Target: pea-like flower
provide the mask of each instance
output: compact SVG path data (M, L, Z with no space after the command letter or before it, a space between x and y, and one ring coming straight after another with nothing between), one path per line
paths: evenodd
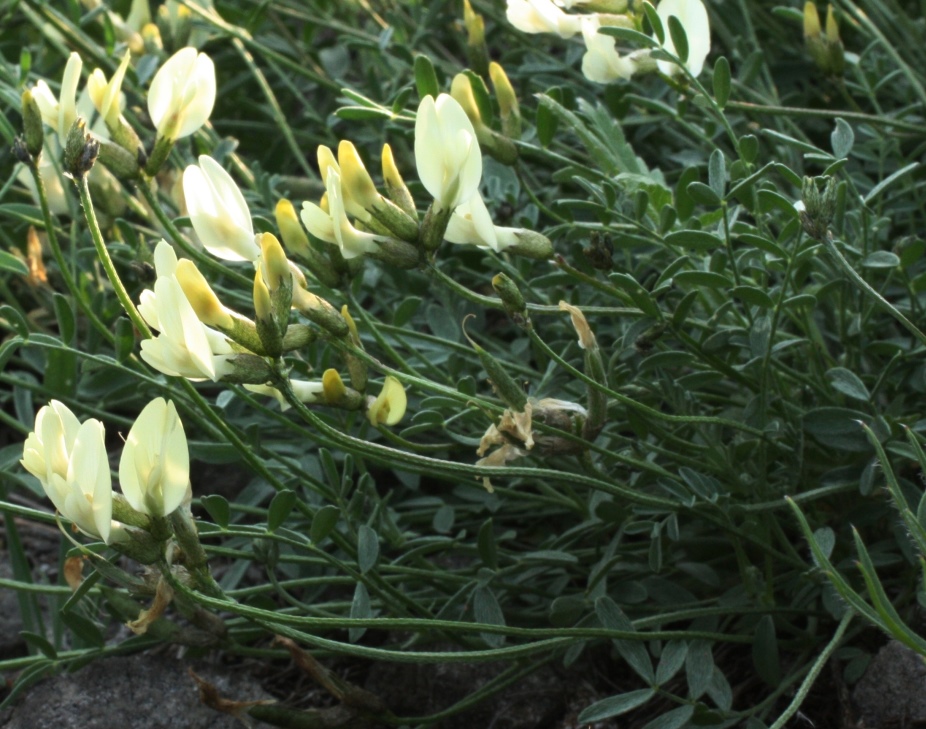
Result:
M550 0L508 0L506 15L509 22L522 32L531 33L554 33L564 38L570 38L581 31L581 17L567 14Z
M59 95L57 99L44 80L39 80L32 90L33 97L38 105L42 115L43 121L57 133L59 139L63 144L71 127L78 116L77 107L77 88L80 80L82 65L82 61L78 53L72 52L69 57L65 67Z
M224 335L206 326L201 323L175 277L165 277L157 280L153 291L147 290L142 292L139 311L149 326L159 331L158 337L141 341L141 357L150 365L164 374L185 377L192 380L210 379L216 381L234 370L228 360L235 353Z
M482 175L482 155L473 125L460 104L448 94L441 94L435 99L427 95L420 103L417 114L415 130L415 157L420 180L441 210L453 209L473 196L478 188Z
M174 141L193 134L207 121L212 111L216 97L216 80L214 64L208 56L192 47L187 47L178 51L165 62L154 76L148 94L148 111L159 137Z
M189 490L189 452L186 436L174 403L158 397L149 403L141 412L130 430L123 449L119 469L119 480L123 494L131 507L137 511L152 516L167 516L177 509L187 497Z
M366 232L357 230L349 221L342 190L341 173L333 166L327 166L326 189L327 211L318 205L304 201L301 216L303 223L311 234L324 241L338 246L344 258L349 259L375 251L378 247L379 236Z
M582 73L591 81L598 83L609 83L618 79L630 79L637 70L637 64L633 57L621 56L616 48L616 39L612 36L599 33L601 25L600 20L597 15L590 15L582 18L582 32L587 50L583 57L582 64Z
M477 192L470 200L457 207L450 221L444 237L452 243L463 244L472 244L482 248L486 248L499 252L518 243L518 229L496 226L494 225L489 212L481 195Z
M407 407L407 396L404 388L398 380L391 376L386 376L381 394L368 406L367 416L372 424L396 425L403 418Z
M685 65L694 77L699 75L703 68L704 62L710 50L710 28L708 15L702 0L662 0L656 8L657 13L666 29L664 49L669 52L675 54L676 50L668 30L668 21L671 16L676 16L686 33L688 45L688 57ZM659 60L658 64L660 71L668 75L679 73L679 66L669 61Z
M194 229L206 249L216 257L232 261L255 261L261 252L255 236L249 208L240 190L230 175L217 162L207 155L203 155L198 158L199 165L189 165L183 173L183 190L188 212Z
M25 440L22 465L39 480L45 492L61 515L70 520L85 534L108 543L114 540L117 534L112 521L112 484L104 438L104 426L99 420L89 419L83 423L61 402L53 400L48 405L40 409L36 417L34 429Z
M87 91L95 107L109 128L117 127L121 111L121 88L132 54L127 50L122 61L111 79L107 80L103 71L97 67L87 79Z

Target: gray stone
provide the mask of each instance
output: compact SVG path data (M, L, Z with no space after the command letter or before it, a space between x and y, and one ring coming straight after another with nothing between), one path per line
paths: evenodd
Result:
M105 658L92 663L73 674L60 674L28 688L4 723L0 716L0 725L7 729L36 729L46 727L65 729L238 729L243 725L231 716L218 713L200 702L198 690L187 669L190 664L163 656L142 654L134 656ZM201 677L214 685L222 698L238 701L258 700L271 698L248 672L204 664L192 664L192 669ZM267 726L253 721L254 726Z
M856 686L852 695L862 726L872 729L891 727L905 727L926 726L926 664L921 656L897 641L892 641L881 649L871 662L863 677Z

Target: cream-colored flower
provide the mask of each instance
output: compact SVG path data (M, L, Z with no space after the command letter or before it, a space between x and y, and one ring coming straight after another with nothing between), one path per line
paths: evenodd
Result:
M452 243L469 244L499 252L518 243L518 229L497 226L493 224L490 214L481 195L477 192L469 201L458 206L451 218L444 237Z
M214 64L208 56L191 47L187 47L178 51L165 62L154 76L148 94L148 108L150 117L158 132L159 137L175 140L193 134L207 121L212 111L216 96L216 80Z
M366 232L357 230L349 221L346 211L339 170L332 166L327 166L326 182L327 213L322 207L310 202L304 202L301 217L303 223L311 234L324 241L338 246L344 258L349 259L375 251L378 245L379 236Z
M581 16L566 14L550 0L508 0L506 15L509 22L522 32L531 33L554 33L564 38L569 38L581 31Z
M232 178L221 165L206 154L198 158L199 165L189 165L183 173L183 188L186 205L193 228L207 250L218 258L233 261L255 261L261 252L255 236L249 208L240 190Z
M39 80L32 90L33 96L40 109L44 122L55 131L62 143L66 140L69 130L78 116L77 105L77 88L80 80L82 65L80 57L76 52L72 52L66 64L61 85L60 94L57 99L44 80Z
M674 15L680 22L685 31L688 44L688 57L685 65L693 76L699 76L711 47L709 18L702 0L661 0L656 9L666 31L663 48L674 55L676 51L668 29L669 18ZM659 60L658 65L661 72L670 75L678 73L680 68L672 62Z
M160 333L156 338L143 340L141 344L141 357L149 364L165 374L193 379L209 379L216 381L233 370L227 360L235 353L223 334L203 324L198 317L177 277L178 260L170 245L163 240L155 250L155 265L158 276L153 289L142 292L138 309L147 324Z
M433 196L440 209L453 209L470 199L477 191L482 175L482 155L473 125L460 104L448 94L441 94L435 99L428 95L421 101L417 113L415 131L415 150L416 164L420 180L429 193Z
M132 54L127 50L122 61L111 79L108 82L104 73L99 67L87 79L87 91L97 111L104 120L108 127L113 127L117 125L121 114L122 103L121 94L121 88Z
M587 49L582 61L582 73L591 81L598 83L609 83L619 79L630 79L637 69L637 65L632 58L620 55L616 48L616 39L611 36L599 33L600 21L596 15L590 15L582 18L582 33Z
M114 536L112 517L112 487L103 424L98 420L90 419L81 424L73 413L62 403L53 399L48 405L40 409L37 415L34 428L25 441L21 464L38 479L57 510L86 534L109 543Z
M123 494L131 507L141 513L161 517L169 515L183 503L189 492L189 451L185 433L174 404L162 398L155 398L144 408L131 428L123 448L119 469L119 479Z
M397 379L391 376L387 376L380 394L368 408L367 416L372 424L396 425L403 418L407 407L407 397L403 386Z

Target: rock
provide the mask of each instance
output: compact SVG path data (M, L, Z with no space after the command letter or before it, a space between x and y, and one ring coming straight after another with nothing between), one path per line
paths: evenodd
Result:
M28 688L7 717L0 717L0 725L6 729L35 729L40 726L58 729L112 729L119 726L128 729L239 729L242 725L233 717L221 714L201 703L196 685L187 670L189 664L163 656L141 654L133 656L105 658L92 663L73 674L59 674ZM247 671L199 663L191 666L200 677L213 684L223 698L238 701L258 700L271 698ZM254 721L254 726L266 727Z
M897 641L891 641L880 650L853 691L852 697L863 727L878 729L895 726L900 727L926 726L926 664L921 656Z

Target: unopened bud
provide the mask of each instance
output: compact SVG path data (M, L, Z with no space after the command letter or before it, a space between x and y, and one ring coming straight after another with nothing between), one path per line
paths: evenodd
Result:
M553 253L553 244L547 237L535 231L524 229L519 229L514 233L517 240L516 244L508 248L509 252L524 256L530 258L541 260L546 260L552 257Z
M324 329L330 334L340 339L349 335L349 328L343 317L338 312L328 301L300 287L295 287L293 291L293 306L311 321Z
M500 273L492 278L492 285L502 302L506 312L519 327L530 328L531 324L525 300L519 289L513 280L504 273Z
M163 41L158 26L153 23L148 23L141 28L141 36L144 47L144 53L149 55L158 56L163 50Z
M228 358L226 361L230 366L231 371L223 374L220 380L224 382L230 382L240 384L264 384L272 378L273 372L264 357L252 354L238 354ZM184 510L176 510L173 516Z
M607 397L600 388L609 386L605 367L597 341L582 311L577 307L560 300L559 308L569 313L575 330L579 338L579 345L584 351L585 374L600 387L589 384L587 388L587 417L583 426L583 437L587 440L594 440L605 423L607 416Z
M25 147L36 162L42 150L44 139L44 128L40 109L31 91L27 89L22 93L22 110Z
M299 220L292 202L286 198L279 200L275 208L275 216L277 225L286 248L294 254L302 256L310 247L308 236Z
M486 75L488 68L488 52L485 41L485 26L483 16L474 11L469 0L464 0L464 22L467 32L467 53L470 65L474 71L482 76Z
M502 66L496 62L491 62L489 66L489 74L498 103L502 122L502 132L511 139L519 139L521 135L521 117L519 103L513 87Z
M86 130L86 124L83 118L78 117L72 125L68 133L64 153L64 170L75 179L79 179L85 176L92 168L99 154L100 144Z
M453 78L450 95L462 108L476 129L478 135L479 131L478 127L484 124L472 87L470 78L465 73L460 73Z
M836 184L833 176L813 178L804 176L802 190L802 201L804 209L799 212L802 225L807 235L816 240L823 240L828 234L829 226L835 214L836 208ZM820 182L824 185L823 190L820 189Z
M370 211L379 200L380 196L355 147L350 141L341 140L338 147L338 161L341 171L341 181L342 191L365 210Z
M403 179L396 165L393 153L389 144L384 144L382 152L382 168L384 181L388 196L396 205L417 222L417 211L414 200Z
M137 178L140 170L138 159L121 146L104 141L100 143L99 156L99 162L112 172L119 180L133 180Z
M262 269L265 280L271 293L276 292L281 286L291 283L292 276L287 258L278 239L272 233L263 233L260 240Z
M803 30L805 40L819 38L821 34L821 27L819 15L815 2L808 0L805 3L803 13Z
M232 317L217 296L201 272L192 261L185 259L180 259L177 264L175 275L186 297L200 321L207 325L225 330L231 329L233 325Z
M270 296L270 292L264 280L259 262L255 272L253 291L253 299L256 317L258 320L270 318L272 308Z

